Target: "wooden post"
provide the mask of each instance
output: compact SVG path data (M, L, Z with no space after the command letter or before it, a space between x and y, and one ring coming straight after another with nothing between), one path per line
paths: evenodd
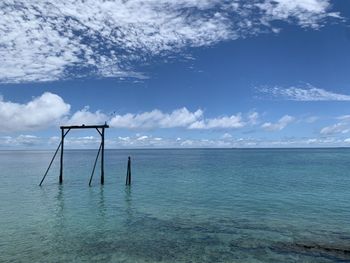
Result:
M61 128L61 149L60 164L60 168L59 183L62 184L63 182L63 159L64 143L64 130L65 129Z
M127 170L126 185L131 185L131 159L129 155L128 159Z
M102 133L101 138L102 136L101 149L101 183L103 186L104 182L104 134L105 128L102 128Z

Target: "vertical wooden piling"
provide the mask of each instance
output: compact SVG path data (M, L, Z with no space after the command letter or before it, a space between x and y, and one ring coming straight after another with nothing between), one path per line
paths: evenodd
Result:
M131 185L131 159L129 155L128 160L127 169L126 184L127 185Z
M104 136L105 128L102 128L102 133L101 138L102 136L101 149L101 183L103 186L104 182Z
M60 164L60 168L59 183L62 184L63 182L63 159L64 143L64 129L61 128L61 149Z

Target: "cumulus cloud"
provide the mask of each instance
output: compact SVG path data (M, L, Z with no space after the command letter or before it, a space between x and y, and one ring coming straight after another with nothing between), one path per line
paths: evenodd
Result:
M191 112L185 107L177 109L167 113L157 109L147 112L137 113L127 113L123 115L118 114L113 116L110 116L100 111L90 111L89 106L70 114L70 106L58 95L47 92L27 103L22 104L9 101L5 101L0 96L0 121L2 124L0 128L0 132L24 131L45 129L51 126L68 125L84 125L102 124L106 122L113 128L132 129L167 129L171 128L198 129L208 130L209 129L236 129L245 127L255 125L259 114L253 111L245 115L239 113L235 115L223 116L212 118L206 118L201 109Z
M193 123L187 128L191 129L231 129L240 128L244 127L247 124L243 122L241 114L236 114L238 115L225 116L216 118L212 118L200 120Z
M70 115L70 105L64 102L64 100L58 95L47 92L36 98L33 98L30 102L22 104L9 101L4 101L0 96L0 122L3 123L0 129L0 132L23 131L43 129L53 126L64 125L83 125L102 124L106 122L113 128L136 129L153 129L174 128L197 129L233 129L242 128L248 125L254 125L258 117L258 113L254 112L249 113L243 118L241 113L234 115L211 118L205 118L202 109L191 112L185 107L173 110L169 113L162 112L161 110L155 109L151 111L136 114L132 113L127 113L123 115L118 114L111 117L100 111L91 112L88 106Z
M100 111L92 112L89 111L89 107L87 105L85 108L76 112L70 117L68 121L64 122L65 125L83 125L81 124L88 125L104 124L109 118L108 116Z
M135 70L134 64L147 61L151 56L165 56L188 47L208 46L226 40L230 40L266 32L279 32L279 28L274 25L273 21L283 21L314 29L323 26L330 17L339 19L339 14L331 10L330 0L229 0L225 1L215 0L134 0L130 1L116 0L107 1L101 0L33 1L27 0L1 0L0 8L0 81L8 83L39 81L49 81L89 75L103 77L145 77Z
M285 115L276 122L277 123L265 122L264 125L263 123L261 127L267 131L279 131L285 128L286 126L296 120L295 119L295 118L291 116L287 115Z
M22 104L9 101L5 101L0 96L0 132L22 131L43 129L53 125L57 125L61 120L64 117L69 113L70 105L64 102L64 100L58 95L47 92L33 99L27 103Z
M257 88L258 92L275 98L288 100L299 101L350 101L350 95L342 94L329 91L319 88L317 88L307 83L306 87L300 88L302 87L291 87L287 88L277 87L267 87Z
M249 114L245 121L243 118L241 112L235 115L212 118L205 118L202 110L198 109L197 111L191 112L186 108L183 108L174 110L170 113L165 113L159 110L154 110L137 114L128 113L123 115L117 115L112 118L109 123L112 127L116 128L139 129L173 128L202 129L233 129L242 128L248 125L253 125L252 121L256 121L258 114L253 112Z
M117 115L112 118L109 123L111 127L118 128L123 128L134 129L139 128L146 129L163 128L167 128L186 127L190 125L195 122L202 117L203 113L200 109L194 112L190 112L187 108L183 108L174 110L170 113L164 113L161 111L156 109L149 112L145 112L137 114L128 113L124 115Z

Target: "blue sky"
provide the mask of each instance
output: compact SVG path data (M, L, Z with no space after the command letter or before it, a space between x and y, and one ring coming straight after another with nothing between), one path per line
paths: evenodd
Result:
M0 148L52 148L58 144L59 124L92 124L108 122L112 128L107 131L107 148L168 147L297 147L350 146L350 74L350 1L307 0L197 1L193 0L159 1L148 0L123 1L66 1L65 5L43 1L35 6L23 0L15 5L12 0L1 3L0 34L0 123ZM70 148L89 148L97 146L99 137L93 132L78 132L70 135L67 143Z

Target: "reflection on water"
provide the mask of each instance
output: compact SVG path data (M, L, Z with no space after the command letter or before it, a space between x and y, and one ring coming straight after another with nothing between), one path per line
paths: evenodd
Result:
M64 188L63 188L64 186L60 184L57 184L57 193L55 199L57 203L56 206L57 204L58 209L58 213L56 214L60 215L58 214L62 215L63 214L64 202Z
M100 198L98 204L98 208L100 215L100 217L105 218L106 214L105 200L104 195L104 187L102 186L98 187L100 188L99 195Z
M133 221L133 215L132 198L132 187L131 185L127 185L126 187L125 185L125 199L124 197L125 203L126 220L125 224L127 225L130 225Z
M350 218L350 179L348 173L349 168L350 150L335 149L323 150L136 150L131 152L117 151L107 151L105 185L86 186L86 177L90 174L91 162L95 156L95 151L68 152L66 161L64 185L59 185L57 181L57 166L48 176L42 188L37 186L51 153L42 152L16 153L11 159L11 152L0 156L2 171L0 186L0 262L7 262L174 262L350 262L350 227L348 223ZM125 158L128 154L133 156L133 181L131 186L125 186ZM20 163L25 163L27 169L22 169Z

